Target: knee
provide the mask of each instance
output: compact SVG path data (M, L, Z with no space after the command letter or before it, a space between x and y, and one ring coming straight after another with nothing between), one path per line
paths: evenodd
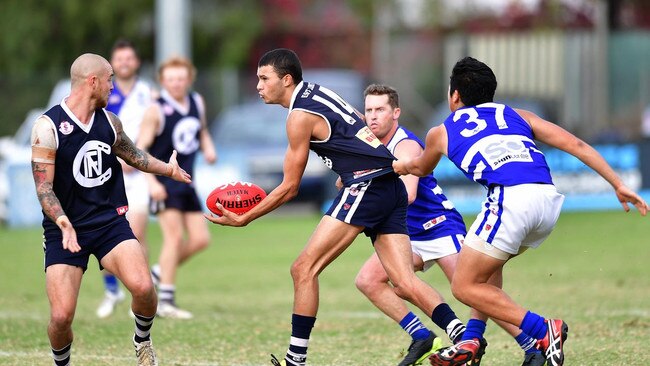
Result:
M143 300L148 300L156 298L155 291L153 283L150 278L142 278L141 280L135 281L129 286L129 290L134 299Z
M469 289L467 285L463 284L458 281L452 280L451 286L451 290L452 294L456 299L465 304L468 305L468 303L471 299L471 296L469 294Z
M74 310L60 309L51 309L50 326L58 331L66 330L70 328L72 324L74 316Z
M407 301L411 302L414 298L415 287L414 284L408 281L400 281L398 282L393 282L393 290L396 295L401 298Z
M195 241L195 246L197 249L197 251L200 251L205 249L209 246L210 242L210 238L208 235L197 238Z
M299 284L297 283L305 282L317 277L317 273L313 269L311 265L306 261L298 257L293 263L290 270L291 276L293 280L294 284Z
M373 292L378 285L377 281L372 278L372 276L365 272L361 271L357 275L355 279L355 285L358 290L363 293L367 295Z

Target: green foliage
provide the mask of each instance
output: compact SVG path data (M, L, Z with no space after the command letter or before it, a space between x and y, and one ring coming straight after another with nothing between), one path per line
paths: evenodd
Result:
M565 319L570 328L566 349L567 365L603 366L608 365L646 365L650 358L645 350L650 326L650 279L647 217L641 217L635 212L563 213L555 231L539 250L530 250L505 267L505 288L516 301L542 314ZM293 298L289 268L320 218L312 217L298 218L264 217L243 228L225 228L211 225L212 246L181 268L178 274L178 300L180 305L193 311L196 317L188 322L156 318L153 328L153 339L163 365L268 365L269 353L283 355L289 342L291 309ZM319 313L310 344L309 365L394 365L398 363L400 351L408 347L409 339L399 327L374 308L354 287L354 276L372 250L367 238L361 237L320 275L321 296ZM0 229L0 294L0 354L0 365L51 365L46 330L48 311L42 266L41 229L12 230ZM131 338L134 326L127 314L127 302L121 303L111 318L99 321L93 313L102 296L102 281L92 258L82 286L74 324L73 364L87 365L133 365ZM491 322L487 332L489 344L484 362L487 366L521 365L522 352L513 340ZM453 299L443 274L435 267L420 276L439 290L462 319L467 319L468 309ZM152 259L159 253L159 228L152 222L149 231ZM417 312L423 321L441 334L422 313Z

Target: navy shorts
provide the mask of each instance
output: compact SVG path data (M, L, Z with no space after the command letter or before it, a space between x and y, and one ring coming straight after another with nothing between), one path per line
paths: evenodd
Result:
M406 221L408 202L407 192L402 181L396 174L391 173L369 180L353 184L340 190L326 214L339 220L355 226L363 226L365 234L374 242L378 234L408 234Z
M44 234L44 240L45 268L54 264L66 264L79 267L86 271L90 255L92 254L97 258L98 262L115 247L122 242L127 240L136 238L128 222L124 216L119 216L115 221L101 228L87 232L77 232L77 240L81 248L79 252L73 253L63 248L61 231L57 230ZM99 264L100 270L104 268Z
M190 188L191 189L186 189L180 192L172 192L168 193L168 197L163 201L158 201L150 200L150 212L153 214L157 214L163 210L168 209L176 209L182 212L202 212L202 206L195 190Z

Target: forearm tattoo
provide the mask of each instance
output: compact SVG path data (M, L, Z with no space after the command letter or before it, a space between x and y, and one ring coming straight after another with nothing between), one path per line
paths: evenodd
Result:
M149 168L150 168L149 154L137 148L123 131L120 136L119 140L115 146L116 152L117 155L130 165L142 171L150 172Z
M55 223L57 218L65 214L58 199L53 191L53 184L47 180L47 170L45 165L40 163L32 162L32 168L36 189L38 199L46 216L50 218Z

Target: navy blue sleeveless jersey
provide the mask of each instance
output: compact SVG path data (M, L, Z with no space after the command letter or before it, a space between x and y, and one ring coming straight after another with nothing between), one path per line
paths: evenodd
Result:
M543 154L536 146L530 125L509 106L496 103L486 103L475 106L462 108L451 114L444 122L447 131L448 141L448 157L468 178L488 187L492 185L510 186L529 183L548 184L553 184L550 171Z
M179 166L192 176L195 158L200 145L199 137L201 129L200 116L197 101L197 94L191 93L189 97L189 108L185 111L164 89L157 101L161 111L161 129L156 137L149 150L151 155L165 162L169 160L173 150L177 150L177 159ZM175 193L186 192L193 189L191 185L182 182L178 182L168 177L157 175L156 177L165 187L168 193Z
M432 174L419 178L416 199L408 206L407 217L407 223L410 240L421 241L432 240L443 237L453 235L466 235L466 230L462 215L455 209L453 203L447 199L432 172ZM406 139L414 140L424 149L424 144L415 134L403 127L399 127L386 146L393 155L397 144Z
M352 107L333 91L314 83L300 82L293 93L289 111L299 110L321 116L329 124L330 136L325 141L310 141L310 149L320 156L326 165L340 176L345 186L393 172L392 163L395 158L370 130Z
M53 188L54 193L59 200L65 213L78 233L92 231L110 224L120 216L125 214L128 209L121 166L112 148L118 138L106 112L102 108L96 109L90 123L84 126L74 115L63 102L53 107L44 114L52 123L56 133L57 144ZM44 214L43 226L46 235L53 230L58 233L61 229Z

